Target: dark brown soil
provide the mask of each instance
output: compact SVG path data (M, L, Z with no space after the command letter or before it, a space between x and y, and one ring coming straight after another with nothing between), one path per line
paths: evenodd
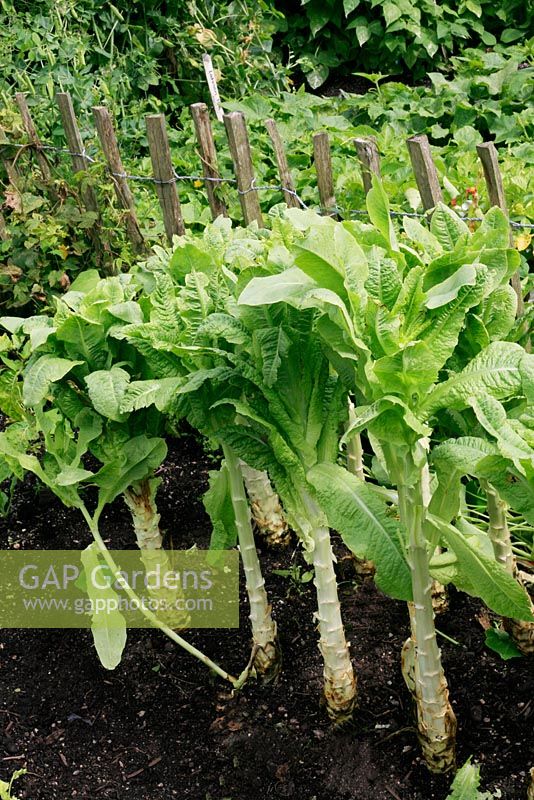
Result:
M339 561L344 618L359 679L360 705L353 727L332 731L320 705L321 667L313 618L313 585L294 585L270 570L289 567L298 556L292 548L280 553L261 552L284 652L283 674L275 686L249 685L234 698L228 687L155 631L131 631L123 663L112 673L99 666L90 633L83 631L2 631L0 642L0 778L6 779L15 768L28 768L15 793L26 800L128 800L257 800L283 798L308 800L445 800L451 779L431 776L422 765L412 723L410 701L400 675L399 652L408 630L405 605L385 598L368 582L358 585L349 559ZM481 763L484 789L499 789L504 800L525 798L527 770L534 764L534 672L526 658L504 662L484 647L484 632L477 619L481 603L453 593L450 611L438 620L439 629L462 644L458 647L442 639L444 662L459 723L459 762L471 755ZM192 438L174 443L163 472L164 484L159 494L163 525L175 547L208 544L209 526L200 501L210 463ZM86 546L90 539L77 512L63 510L56 500L29 480L18 489L11 516L0 527L0 547L67 548ZM247 609L243 602L240 630L191 631L188 637L233 674L241 670L248 659ZM118 501L105 518L103 530L116 547L133 546L126 509Z

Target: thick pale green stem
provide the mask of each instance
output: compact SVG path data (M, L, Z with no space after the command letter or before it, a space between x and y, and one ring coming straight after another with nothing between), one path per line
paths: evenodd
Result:
M140 550L154 550L162 548L162 538L159 525L160 517L156 507L155 494L159 481L155 479L146 479L133 483L124 493L124 499L131 512L137 543Z
M363 464L363 452L360 435L356 434L349 439L347 443L347 470L361 479L365 479ZM349 418L347 427L349 427L356 417L354 404L350 398L348 398Z
M434 578L432 581L432 603L435 614L441 614L448 610L448 596L446 587ZM421 480L422 492L422 498L425 510L429 507L431 498L430 477L430 473L428 463L425 463L422 470ZM438 545L434 551L436 555L441 554L441 549Z
M245 462L239 461L253 517L260 535L264 537L268 544L274 546L285 546L289 544L290 538L289 527L283 513L279 497L273 490L268 474L264 471L260 471L249 467Z
M81 511L89 527L101 554L112 573L130 599L134 601L142 614L154 627L159 629L173 641L191 655L198 659L222 678L237 687L242 685L247 673L247 669L237 680L225 671L203 653L180 636L149 610L125 580L123 575L105 544L100 534L97 520L92 518L85 507L81 507Z
M507 521L506 514L507 506L490 483L486 481L481 481L481 486L485 490L487 498L487 505L489 520L488 535L491 541L496 560L503 565L507 572L514 576L516 567L515 560L512 548L512 543Z
M486 481L480 481L486 493L489 521L488 534L492 544L496 560L503 565L506 570L520 582L521 580L517 570L506 514L507 506L492 485ZM508 632L518 648L525 655L534 655L534 623L526 621L504 618L503 623L504 628Z
M304 492L302 498L313 530L312 534L314 543L313 560L318 607L317 616L320 638L319 646L324 660L324 693L329 715L336 723L341 723L351 718L356 703L357 685L343 626L329 529L324 525L320 510L310 495Z
M530 781L527 793L527 800L534 800L534 769L533 767L530 771Z
M124 499L131 513L137 544L141 552L141 559L147 573L155 571L164 574L171 572L172 568L168 555L162 546L163 540L159 526L160 520L160 515L157 510L156 495L160 480L155 478L146 478L132 484L124 493ZM183 597L179 589L173 590L161 586L156 589L150 589L150 594L166 609L159 612L162 620L173 628L187 628L190 622L190 616L184 611L178 611L178 599Z
M265 680L272 680L279 672L281 659L277 636L277 629L272 617L253 534L250 511L248 504L238 458L231 448L224 445L223 450L229 476L231 494L237 529L240 552L244 570L246 586L250 607L250 618L252 630L253 646L255 653L253 661L257 673Z
M403 654L404 675L408 687L415 697L419 738L427 765L432 772L445 772L455 767L455 745L456 719L448 698L448 689L437 642L432 601L432 581L429 570L429 558L423 527L426 507L423 484L423 472L412 485L405 485L399 480L399 507L401 520L408 534L408 558L412 577L413 601L410 605L411 638L405 646Z

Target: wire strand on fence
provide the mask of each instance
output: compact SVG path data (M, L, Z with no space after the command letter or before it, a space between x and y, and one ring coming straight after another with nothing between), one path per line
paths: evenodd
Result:
M80 152L47 144L0 142L0 147L8 147L22 149L46 150L73 157L81 157L91 164L99 165L107 171L110 176L127 180L150 183L157 185L165 185L188 181L193 182L207 182L219 184L237 185L237 180L233 178L215 177L199 175L183 175L173 170L173 178L164 181L157 179L152 176L132 174L124 172L120 173L111 171L104 162L99 161L87 153L85 148ZM257 187L253 177L247 190L236 188L237 193L242 196L252 192L272 191L279 192L294 197L303 209L308 210L309 206L305 203L296 191L277 184L269 184ZM340 215L345 218L353 216L369 216L368 211L364 209L345 209L337 205L335 207L323 210L321 215L326 216ZM394 218L401 217L428 219L428 214L424 213L401 211L389 211L390 216ZM509 220L510 226L515 229L534 229L534 223L526 223ZM472 222L483 222L483 217L471 217L467 215L458 215L460 219Z

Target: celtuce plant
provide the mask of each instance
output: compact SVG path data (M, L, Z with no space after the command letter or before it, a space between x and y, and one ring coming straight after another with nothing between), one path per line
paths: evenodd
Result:
M220 246L209 253L211 258L191 258L191 246L185 245L181 264L181 247L174 253L170 267L176 289L169 284L168 276L155 275L156 290L167 295L166 308L180 310L164 325L124 326L122 333L133 346L150 344L154 349L174 352L182 361L175 373L186 376L168 413L185 414L191 423L218 444L230 448L253 469L266 470L282 502L289 523L303 541L305 551L315 567L320 645L324 660L324 690L328 710L332 718L340 723L351 716L356 696L356 682L343 629L327 521L315 499L313 486L306 481L306 471L320 460L336 460L340 431L347 414L346 394L341 382L332 375L319 343L314 340L315 313L303 317L288 308L282 315L275 305L267 311L237 307L234 294L252 275L237 262L220 264ZM279 225L285 244L301 236L297 228L282 220ZM139 388L139 402L152 402L158 383ZM285 246L276 252L277 258L284 258ZM132 409L137 400L132 396Z
M149 354L147 359L116 336L123 321L140 312L132 299L140 289L129 275L101 280L96 272L88 271L77 280L62 300L58 300L54 318L42 316L11 324L28 330L31 355L25 369L22 398L27 414L32 416L35 438L41 437L45 452L41 458L27 452L9 430L0 435L0 454L14 472L29 471L53 491L66 506L79 508L95 540L83 556L91 563L101 558L116 576L119 571L100 534L99 522L103 509L121 494L129 502L142 560L148 570L158 565L164 569L169 560L162 548L155 494L159 482L153 473L162 463L167 452L165 442L158 434L163 432L164 420L158 409L128 413L121 411L121 400L137 374L150 375L152 367ZM108 615L96 614L93 620L93 636L98 654L105 668L114 669L120 661L126 641L126 627L123 615L117 612ZM238 679L233 677L176 633L174 628L187 626L187 614L171 611L157 616L143 607L144 616L177 644L237 687L249 676L248 667ZM98 487L98 502L95 512L89 513L84 496L88 483ZM101 463L100 469L95 474L83 466L82 459L89 453ZM157 598L174 602L178 596L163 589ZM139 599L129 586L124 587L130 599ZM118 366L118 362L130 367L131 373ZM152 355L160 364L166 358Z
M515 309L507 282L518 265L519 255L509 249L508 221L500 211L493 208L475 234L446 206L438 205L428 229L408 217L404 222L406 238L399 242L390 219L387 200L376 178L368 198L368 210L372 225L313 218L305 212L290 212L308 236L293 246L293 264L276 276L256 277L247 284L239 298L240 306L263 308L275 302L292 306L305 317L312 307L318 315L314 331L341 380L356 399L355 417L344 439L365 431L388 482L398 493L399 524L392 518L385 493L333 463L318 463L306 472L331 526L337 529L357 554L371 558L377 567L376 583L386 591L410 601L411 640L405 647L406 681L416 704L419 738L430 770L443 773L455 767L455 722L437 643L432 605L432 578L450 582L481 598L499 614L533 622L528 595L507 571L454 524L456 494L444 483L424 485L428 461L427 445L445 412L470 408L473 398L485 394L503 400L521 395L532 396L532 358L518 345L498 340L513 326ZM499 302L503 313L494 314Z

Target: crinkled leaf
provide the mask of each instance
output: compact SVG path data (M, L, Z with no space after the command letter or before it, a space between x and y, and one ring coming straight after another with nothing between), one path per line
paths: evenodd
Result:
M109 370L97 370L84 378L88 388L88 393L95 410L103 416L117 422L125 421L126 415L120 410L130 378L129 372L119 367L113 367Z
M278 375L278 371L282 362L282 357L286 355L289 349L290 341L287 335L281 326L274 328L265 328L254 331L253 340L258 345L261 355L263 379L268 387L272 387L276 382Z
M27 371L24 379L23 398L24 404L30 407L38 405L45 398L49 391L51 384L62 379L71 370L76 366L84 363L78 360L74 361L49 355L43 355L36 361L32 365Z
M164 439L156 438L150 438L144 435L140 435L126 441L121 450L116 453L111 461L105 464L95 476L93 482L100 487L99 496L98 511L102 510L105 505L111 502L135 482L149 477L156 468L160 466L166 455L167 449Z
M469 229L464 221L460 219L456 213L443 203L439 202L432 216L430 227L431 232L436 238L445 251L452 251L462 237L468 238L470 234Z
M167 407L175 395L178 388L183 382L183 378L163 378L156 380L133 381L129 383L123 396L120 403L120 412L126 413L155 405L159 411L164 411Z
M497 398L503 399L514 395L521 386L520 363L525 356L524 349L515 343L505 342L493 342L476 356L464 369L436 387L429 395L423 404L420 413L428 416L441 408L461 410L469 405L469 397L485 392Z

